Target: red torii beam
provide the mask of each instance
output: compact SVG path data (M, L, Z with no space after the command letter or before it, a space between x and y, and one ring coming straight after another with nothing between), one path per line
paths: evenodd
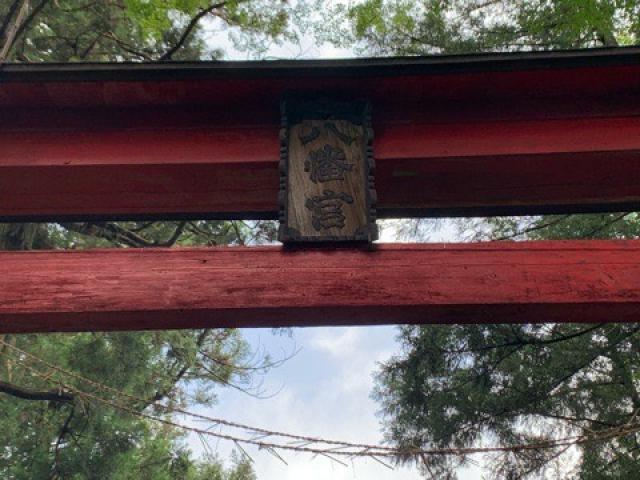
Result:
M377 164L376 185L380 217L518 214L624 210L640 207L640 48L568 52L330 61L233 62L145 64L6 65L0 68L0 221L105 218L277 218L279 101L289 92L369 99L373 106L374 146Z
M60 331L133 330L208 327L251 327L388 324L392 323L607 322L637 321L640 308L640 245L634 241L588 241L580 242L556 242L408 245L379 245L375 250L287 251L274 247L21 252L0 253L0 260L4 270L0 278L0 333Z
M0 221L141 218L273 218L277 217L279 100L290 92L368 99L373 104L379 216L489 215L630 210L640 205L640 48L608 50L450 57L336 61L133 65L10 65L0 67ZM640 249L635 242L547 242L534 244L379 246L369 251L288 251L277 248L242 249L0 253L0 333L20 332L199 327L454 322L636 321L640 294Z

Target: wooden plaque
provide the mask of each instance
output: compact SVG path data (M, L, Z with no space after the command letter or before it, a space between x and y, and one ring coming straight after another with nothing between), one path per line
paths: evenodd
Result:
M377 239L377 228L375 222L374 162L372 144L373 136L369 103L362 101L345 103L324 101L298 101L283 102L282 109L280 183L279 203L280 207L280 219L279 240L284 243L307 242L370 242Z

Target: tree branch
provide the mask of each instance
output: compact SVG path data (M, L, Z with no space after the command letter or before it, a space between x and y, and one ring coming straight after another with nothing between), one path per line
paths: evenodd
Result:
M50 0L42 0L39 4L34 7L24 21L20 24L14 38L13 44L19 39L35 18L42 10L47 4Z
M64 403L71 403L75 400L72 394L60 390L42 391L37 391L20 387L0 380L0 392L25 400L42 401L50 401Z
M132 46L119 38L112 32L106 32L102 34L106 38L111 40L115 43L121 48L125 51L129 53L137 56L147 61L153 61L152 57L144 52L136 49Z
M125 246L141 248L158 247L168 247L173 246L182 234L188 222L182 222L178 223L176 229L167 241L161 242L149 240L139 235L133 230L129 230L115 223L106 222L100 223L87 222L85 223L60 223L58 224L66 229L83 235L92 236L105 239Z
M140 236L114 223L96 223L89 222L85 223L59 223L64 229L85 235L97 237L131 247L150 247L157 246L155 243Z
M29 7L29 0L24 0L17 12L13 20L8 20L6 27L3 26L5 30L4 38L0 37L0 40L4 39L4 43L0 49L0 64L4 63L7 58L16 38L20 27L23 23L23 20L27 14Z
M186 362L174 376L170 385L166 388L157 391L150 399L145 402L144 408L145 408L154 403L158 402L167 396L172 392L176 385L184 376L192 366L190 362ZM196 346L198 350L203 345L212 329L204 329L198 336L196 340Z
M159 244L157 245L159 246L166 247L170 247L174 245L180 237L184 231L187 224L187 222L183 221L184 222L180 222L177 226L176 229L170 238L166 241Z
M499 237L494 239L496 241L503 241L512 239L516 237L520 236L555 225L565 220L572 215L564 215L564 216L557 218L541 224L537 224L517 231L511 234Z
M5 18L0 26L0 40L4 38L6 32L11 20L14 16L20 4L20 0L15 0L10 7Z
M516 340L511 341L498 344L490 344L475 348L468 348L456 350L444 350L445 353L452 353L456 354L476 352L482 352L490 350L511 347L523 347L529 345L541 346L548 345L565 341L587 334L604 326L607 324L596 324L586 328L566 335L556 336L548 339L530 338L523 338L517 337Z
M58 472L60 465L60 449L66 435L71 433L70 425L75 413L75 404L71 404L70 412L62 426L57 439L54 450L54 463L50 477L52 479L58 478Z
M619 215L610 220L595 228L589 232L582 236L582 238L589 238L605 229L621 220L622 220L632 212L627 212Z
M181 48L182 48L186 41L201 19L215 10L223 7L226 3L226 0L218 3L213 4L202 10L192 18L189 22L175 45L165 52L158 60L163 61L171 60L173 55Z

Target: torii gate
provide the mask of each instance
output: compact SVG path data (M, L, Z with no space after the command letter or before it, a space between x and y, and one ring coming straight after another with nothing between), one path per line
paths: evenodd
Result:
M7 65L0 67L0 221L34 221L114 219L277 219L279 210L280 102L287 95L316 99L327 95L343 100L366 99L371 107L378 217L455 216L623 211L640 208L640 48L622 48L585 51L359 60L126 64ZM358 246L332 249L271 247L17 252L0 252L0 333L212 327L292 326L399 323L530 322L570 321L575 322L638 321L640 317L640 241L548 242Z

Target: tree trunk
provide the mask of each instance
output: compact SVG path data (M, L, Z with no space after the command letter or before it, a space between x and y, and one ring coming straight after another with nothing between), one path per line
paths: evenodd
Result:
M35 248L45 248L49 247L44 228L41 224L31 223L19 224L0 224L0 250L29 250Z
M6 23L6 28L4 28L3 34L0 38L0 64L2 64L8 57L16 37L16 35L28 13L29 7L29 0L23 0L22 4L13 18L12 17L16 9L12 6L8 12L9 17ZM17 1L14 5L17 5Z

